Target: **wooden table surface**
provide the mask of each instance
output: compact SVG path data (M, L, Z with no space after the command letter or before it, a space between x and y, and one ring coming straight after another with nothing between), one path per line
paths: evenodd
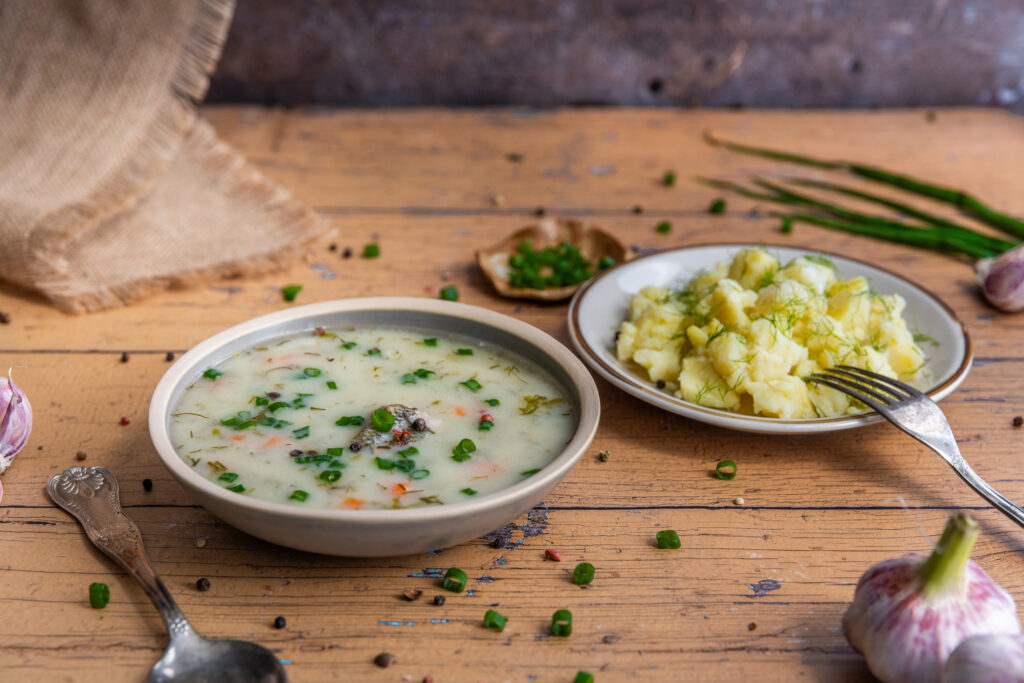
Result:
M1024 215L1024 121L991 111L805 113L642 110L504 111L278 111L218 106L204 111L226 141L333 220L337 231L312 245L305 260L286 272L160 295L131 307L79 317L66 316L37 299L0 286L0 310L10 312L11 323L0 326L0 366L12 365L36 412L33 437L5 476L0 515L0 678L7 680L139 681L167 644L161 620L139 587L88 543L77 524L42 492L47 479L88 453L84 465L106 465L121 479L124 508L138 522L155 565L198 630L207 635L257 640L285 659L291 680L444 681L571 681L579 668L594 673L598 681L865 680L871 675L842 637L840 622L860 573L877 560L927 548L953 510L971 509L983 527L973 558L1018 599L1024 598L1024 534L974 495L940 459L887 424L823 436L772 437L728 432L656 410L599 380L604 417L593 448L543 505L515 523L507 544L497 549L481 539L433 554L374 560L318 556L269 545L220 523L185 494L160 464L145 429L149 395L169 364L164 360L227 326L285 307L277 289L293 281L305 285L297 303L370 295L435 296L444 283L458 286L462 301L516 316L567 342L565 308L497 298L474 266L474 250L531 221L536 208L597 223L642 249L739 240L799 245L870 260L901 272L937 293L956 311L974 339L975 365L962 387L942 403L966 455L981 475L1012 499L1024 501L1020 462L1024 433L1010 424L1024 409L1024 317L997 314L980 300L969 266L947 257L802 225L782 236L775 220L750 215L751 201L732 198L725 216L706 214L715 192L690 180L696 173L741 179L756 170L776 172L783 166L707 147L699 134L708 128L728 137L886 165L977 192L1004 210ZM453 565L467 570L470 590L436 607L430 598L443 593L433 572ZM547 637L552 611L565 606L575 613L574 634L566 640ZM112 601L102 612L88 607L87 587L94 580L110 584ZM569 582L572 567L584 559L596 565L596 580L584 590ZM661 552L651 544L659 527L678 530L683 549ZM483 614L492 604L510 619L502 635L480 627ZM713 478L714 463L728 457L739 464L735 480ZM371 240L381 244L379 260L357 257ZM398 658L387 670L372 663L383 650ZM675 188L659 184L666 168L678 172ZM425 591L415 603L401 598L406 587ZM561 564L543 560L547 548L561 552ZM660 220L673 221L670 235L654 231ZM199 577L210 579L208 593L194 588ZM286 629L272 628L278 614L287 617Z

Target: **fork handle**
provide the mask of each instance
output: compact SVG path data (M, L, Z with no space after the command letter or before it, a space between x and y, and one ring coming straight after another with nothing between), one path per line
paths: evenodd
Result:
M1024 509L1012 502L992 487L974 471L964 458L961 456L950 463L954 470L970 487L1018 525L1024 528ZM935 451L942 455L941 451L932 447Z

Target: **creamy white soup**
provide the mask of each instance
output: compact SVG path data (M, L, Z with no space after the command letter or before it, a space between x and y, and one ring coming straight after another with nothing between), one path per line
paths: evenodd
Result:
M392 509L460 502L503 489L537 473L563 450L575 431L576 419L560 389L533 363L506 350L479 341L445 334L385 328L333 330L317 330L272 340L241 352L209 369L185 391L172 412L170 433L176 451L196 472L231 491L264 500L323 508L356 509Z

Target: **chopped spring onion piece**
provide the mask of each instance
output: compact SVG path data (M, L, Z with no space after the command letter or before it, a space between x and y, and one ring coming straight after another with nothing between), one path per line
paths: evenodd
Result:
M401 376L400 380L402 384L415 384L417 381L417 376L411 373L407 373Z
M239 475L233 472L225 472L218 477L218 480L221 481L231 483L237 479Z
M602 271L612 267L615 265L615 260L611 256L606 254L602 256L598 263L598 269Z
M469 348L460 348L456 350L456 354L459 355L469 356L474 354L473 350Z
M446 286L440 290L439 295L442 300L451 301L457 301L459 297L458 289L454 286Z
M244 485L239 484L231 487L227 487L227 491L228 490L238 493L242 493L246 490Z
M658 233L666 234L672 231L672 225L670 221L662 221L657 224L656 229Z
M293 302L303 287L301 284L291 284L281 288L281 293L284 300L288 302Z
M328 456L333 457L338 457L342 456L344 452L344 448L340 447L328 447L325 452Z
M541 468L535 468L533 469L521 472L521 476L531 476L539 472Z
M438 344L438 338L427 338L422 340L424 346L432 347L436 347Z
M391 470L395 468L396 463L392 460L382 458L378 457L375 457L375 463L378 468L384 470Z
M380 248L378 244L374 243L369 243L364 246L363 253L363 257L369 259L373 258L377 258L380 254Z
M493 628L502 633L507 622L507 618L491 608L485 614L483 621L483 626L487 628Z
M303 374L308 377L316 377L321 375L321 370L317 368L306 368L303 370Z
M371 418L373 426L378 432L387 432L391 430L394 425L395 421L394 415L385 409L381 408L374 411Z
M320 479L326 482L332 483L335 482L341 478L342 474L339 470L327 470L320 473L319 478Z
M580 670L574 679L573 683L594 683L595 680L593 675L588 672Z
M471 496L477 494L477 491L471 488L468 488L468 487L461 490L460 489L460 493Z
M418 368L413 374L422 379L427 379L431 376L437 373L436 372L423 368Z
M292 431L292 432L296 439L300 439L308 437L310 433L310 426L306 426Z
M339 426L359 426L363 424L366 419L362 416L342 416L334 423Z
M211 368L203 371L203 376L209 379L214 380L221 376L223 373L217 369Z
M89 587L89 601L92 608L101 609L105 607L110 602L110 590L106 583L92 583Z
M453 449L453 454L452 459L458 462L462 462L470 458L469 454L476 451L476 445L471 439L462 439Z
M341 348L348 350L350 350L356 347L357 343L353 341L348 341L350 342L342 343Z
M472 379L472 378L466 381L460 382L461 385L466 387L472 391L476 391L481 390L482 386L476 379Z
M422 479L429 475L430 471L426 469L419 469L411 472L409 475L411 479L416 480Z
M291 407L290 403L279 401L271 403L268 407L269 412L275 412L278 410Z
M723 480L732 480L736 475L737 471L737 467L735 462L731 460L723 460L716 465L715 472L716 477Z
M676 180L676 176L675 171L669 170L664 173L662 180L662 184L667 187L671 187L674 186Z
M257 406L267 406L269 403L269 398L265 396L258 396L254 398L254 404Z
M420 454L419 450L415 447L410 446L410 447L397 451L398 455L408 458Z
M446 590L453 592L462 592L465 588L468 579L466 574L463 570L453 567L446 572L442 582L442 587Z
M331 390L337 390L338 386L336 382L332 380L333 381L327 381L326 384L327 388Z
M381 352L379 348L372 348L367 351L366 355L369 356L373 357L377 357L381 356Z
M710 205L708 211L712 214L721 214L725 213L727 206L726 200L719 198L713 201Z
M294 500L300 502L305 501L308 497L308 492L301 490L295 490L289 497L290 500Z
M578 564L573 571L572 582L577 585L585 585L591 583L594 577L594 566L590 563L584 562Z
M672 530L662 530L657 532L656 539L658 548L663 549L677 549L681 547L681 541L676 531Z
M486 399L484 402L493 407L500 405L500 400L496 398L489 398L491 399Z
M481 420L478 425L478 431L489 431L494 427L494 422L490 420Z
M551 630L552 635L560 637L567 637L571 635L572 631L572 614L569 610L561 609L554 612L552 619Z

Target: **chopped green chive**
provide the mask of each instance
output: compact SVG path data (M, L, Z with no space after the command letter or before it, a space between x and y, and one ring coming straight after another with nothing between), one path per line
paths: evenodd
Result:
M577 585L585 585L591 583L594 577L594 567L591 563L583 562L577 565L573 571L572 582Z
M402 472L409 473L416 467L416 463L412 460L404 459L399 459L395 464L395 469L396 469Z
M541 249L534 249L530 242L524 240L516 247L516 252L508 257L509 268L507 277L509 285L517 289L537 289L558 288L576 285L592 277L595 271L594 264L583 255L579 248L568 242L563 242L557 246L551 246Z
M471 496L477 494L477 491L471 488L468 488L468 487L461 490L460 489L460 493Z
M335 482L341 478L342 474L339 470L327 470L320 473L319 478L320 479L326 482L332 483Z
M92 608L101 609L105 607L110 602L110 590L106 583L92 583L89 587L89 601Z
M561 609L554 612L552 617L551 632L552 636L565 637L571 636L572 631L572 614L569 610Z
M500 405L500 400L496 398L489 398L491 399L486 399L484 402L493 407Z
M489 431L494 427L494 422L490 420L481 420L478 425L478 431Z
M456 355L470 356L474 354L473 349L467 348L460 348L455 351Z
M271 412L275 412L278 410L291 407L290 403L280 401L276 401L268 406L268 410Z
M539 472L541 468L536 468L529 470L522 472L521 471L521 476L531 476Z
M269 403L269 398L265 396L258 396L254 398L254 404L257 406L267 406Z
M446 286L440 290L439 296L442 300L453 301L457 301L459 297L458 289L454 286Z
M298 439L300 439L308 437L310 432L310 426L306 426L292 431L293 435Z
M787 215L781 218L780 232L784 234L788 234L792 232L793 228L793 217Z
M602 256L598 263L598 270L605 270L614 266L616 261L611 256L606 254L607 255Z
M723 460L716 465L715 472L716 477L723 480L731 480L737 475L737 467L735 462L731 460Z
M412 373L407 373L402 375L400 379L402 384L415 384L417 381L417 376Z
M252 420L247 420L234 426L234 430L242 430L247 429L256 425L256 422Z
M664 173L662 180L662 184L667 187L671 187L674 186L676 179L676 174L673 170L669 170Z
M217 369L211 368L203 371L203 376L209 379L214 380L221 376L223 373Z
M466 387L472 391L476 391L481 390L482 386L476 379L472 379L472 378L466 381L460 382L461 385Z
M335 457L339 457L343 455L344 451L343 447L328 447L325 452L328 456Z
M225 472L218 477L218 480L221 481L230 483L235 481L239 475L233 472Z
M380 248L378 244L374 243L369 243L364 246L363 253L363 257L370 259L379 257L380 253Z
M391 460L378 457L375 457L375 463L378 468L384 470L390 470L395 468L396 464L395 462Z
M301 490L295 490L289 497L290 500L294 500L300 502L305 501L308 497L308 492Z
M661 549L677 549L681 547L681 541L676 531L672 530L660 530L656 535L657 546Z
M436 373L433 371L422 368L418 368L413 374L422 379L427 379Z
M379 348L370 348L366 353L367 356L373 357L377 357L381 356L381 352Z
M288 302L293 302L303 287L301 284L291 284L281 288L281 293L284 300Z
M362 416L342 416L334 423L339 426L359 426L363 424L366 419Z
M493 628L502 633L507 622L507 618L491 608L485 614L483 620L483 626L487 628Z
M426 469L419 469L411 472L409 475L411 479L416 480L422 479L429 475L430 471Z
M580 670L582 671L578 671L573 683L594 683L595 680L593 675L588 672Z
M238 485L227 487L227 490L238 493L242 493L246 490L244 485L238 484Z
M420 454L419 450L415 447L412 446L407 448L397 451L398 455L408 458Z
M670 221L662 221L657 224L656 229L658 233L666 234L672 231L672 225Z
M458 462L462 462L471 458L470 454L476 450L476 445L469 439L462 439L453 449L452 459Z
M453 592L461 592L465 589L468 578L465 572L459 568L451 567L446 573L442 582L442 587L446 590Z
M332 380L331 381L327 381L326 384L327 388L331 390L337 390L338 386L336 382Z
M727 206L726 200L719 198L713 201L710 205L708 209L709 213L714 214L721 214L725 213Z
M303 370L303 374L308 377L317 377L321 375L321 370L317 368L306 368Z
M395 421L394 415L385 409L381 408L374 411L372 415L372 424L375 429L380 432L386 432L391 430L394 425Z
M348 341L350 342L342 343L341 348L348 350L350 350L356 347L357 343L353 341Z
M438 338L427 338L422 340L423 345L430 347L436 347L438 344Z

